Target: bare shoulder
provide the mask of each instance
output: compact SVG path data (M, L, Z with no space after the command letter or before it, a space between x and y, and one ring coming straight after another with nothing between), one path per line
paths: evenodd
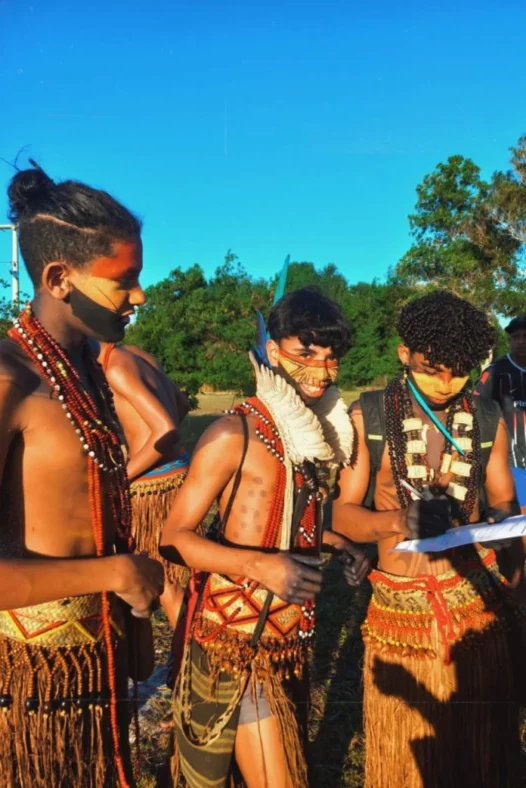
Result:
M213 441L226 443L231 442L235 442L243 437L244 431L242 418L238 415L229 413L215 420L204 432L199 442L198 446L204 441L209 442Z
M29 360L17 343L9 339L0 340L0 381L8 388L12 387L18 389L22 394L29 395L40 385L40 377L31 366Z
M128 347L124 346L115 346L113 349L106 365L106 376L111 385L122 383L123 384L129 380L130 375L137 377L140 375L140 362L138 357L130 351Z
M136 359L141 359L160 371L162 371L161 365L155 357L140 347L133 345L120 345L117 349Z
M196 447L195 456L204 454L205 452L210 455L218 456L222 455L226 458L238 459L243 447L245 433L242 418L236 414L228 414L213 422L205 431L201 437ZM253 431L252 419L248 416L249 436Z
M351 418L351 420L356 431L359 435L363 434L364 428L364 424L363 413L360 401L356 399L351 405L348 412Z
M358 400L354 400L349 407L348 411L350 416L358 415L362 416L362 412L361 403L359 399Z
M41 385L41 378L29 365L29 361L17 344L9 340L0 340L0 430L1 442L5 443L8 436L22 429L26 420L22 413L22 406Z

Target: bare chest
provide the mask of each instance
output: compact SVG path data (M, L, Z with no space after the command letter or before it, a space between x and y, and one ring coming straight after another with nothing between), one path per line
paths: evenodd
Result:
M234 487L234 480L228 485L220 499L220 510L225 526L224 534L228 541L247 546L258 546L262 543L266 526L275 503L278 462L266 449L259 440L251 440L243 467L239 487L236 493ZM229 501L232 501L230 514L225 522Z
M6 535L15 553L30 551L38 554L62 556L92 554L94 550L89 494L87 458L80 439L58 401L52 398L48 389L37 392L27 398L22 411L22 429L15 437L8 453L0 491L3 512L7 521ZM112 530L112 523L106 517L108 533Z

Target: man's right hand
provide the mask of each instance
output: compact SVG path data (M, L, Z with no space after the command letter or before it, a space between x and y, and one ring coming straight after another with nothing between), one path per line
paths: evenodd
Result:
M113 557L118 562L117 579L115 593L136 611L145 613L149 610L151 605L162 593L164 589L164 570L162 564L156 560L150 558L145 554L137 555L126 554Z
M442 535L446 531L453 526L451 515L451 505L449 500L445 497L428 500L418 500L413 502L405 511L405 530L409 539L422 539Z
M314 599L321 589L322 581L322 574L319 568L321 561L315 557L279 553L275 554L264 554L260 556L256 580L263 586L280 598L287 602L300 605L309 600Z

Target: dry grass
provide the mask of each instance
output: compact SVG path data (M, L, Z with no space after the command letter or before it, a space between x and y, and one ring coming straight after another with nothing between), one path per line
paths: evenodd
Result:
M198 409L192 413L192 416L197 415L203 415L220 414L229 409L235 404L243 401L243 397L238 396L235 392L218 392L214 393L199 394L198 399ZM343 391L342 394L343 398L348 405L357 398L360 392L359 390Z
M370 593L368 584L356 589L349 587L344 581L340 565L333 561L325 571L323 589L317 600L317 634L311 668L310 760L312 788L360 788L363 784L364 753L362 723L362 693L361 670L363 651L360 627L365 615Z
M198 398L198 408L191 413L184 421L181 428L184 444L188 451L192 452L198 439L207 428L212 423L227 410L233 407L234 405L243 401L243 397L239 397L233 392L223 392L221 393L214 393L200 394ZM341 394L348 405L352 402L359 396L359 391L348 391Z
M159 609L152 618L155 641L156 659L159 666L149 681L141 686L139 696L140 704L140 726L141 734L140 741L141 767L142 771L137 788L162 788L169 783L166 772L168 767L167 762L171 746L171 732L160 728L159 723L171 717L171 692L166 685L166 666L170 652L171 642L171 631L166 617L163 611Z

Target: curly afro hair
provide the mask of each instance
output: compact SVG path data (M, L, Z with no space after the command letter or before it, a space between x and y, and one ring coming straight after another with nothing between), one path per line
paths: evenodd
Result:
M497 334L484 313L468 302L446 291L437 291L408 303L401 311L398 319L397 328L404 343L412 353L417 352L423 353L432 367L443 366L459 376L465 375L487 358L497 339Z

